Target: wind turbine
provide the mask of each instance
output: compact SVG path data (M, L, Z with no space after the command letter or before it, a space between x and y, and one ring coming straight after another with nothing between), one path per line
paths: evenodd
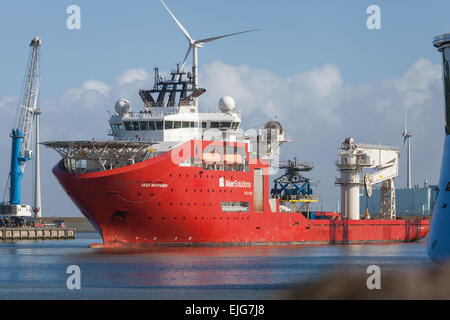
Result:
M162 0L161 2L167 10L180 29L186 37L189 43L189 47L186 54L183 62L180 69L181 73L191 50L193 51L193 63L192 70L194 82L193 87L194 90L198 89L198 58L197 49L202 48L204 43L211 42L218 39L231 36L250 32L259 30L260 29L255 29L234 33L219 36L197 40L192 39L188 32L177 19Z
M402 133L403 141L403 146L407 140L407 188L410 189L412 188L411 179L411 163L410 144L410 140L412 136L412 135L407 129L407 106L405 109L405 123L404 132Z

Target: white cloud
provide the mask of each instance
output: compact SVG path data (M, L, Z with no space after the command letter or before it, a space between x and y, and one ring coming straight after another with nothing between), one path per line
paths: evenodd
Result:
M17 98L12 96L7 96L0 99L0 109L8 109L13 105L17 104Z
M107 96L111 89L109 86L99 81L93 80L89 80L84 82L82 88L85 90L89 90L96 91L106 96Z
M141 81L145 81L150 78L150 76L145 69L140 68L138 69L129 69L124 71L117 79L117 84L122 85L132 83L138 80Z

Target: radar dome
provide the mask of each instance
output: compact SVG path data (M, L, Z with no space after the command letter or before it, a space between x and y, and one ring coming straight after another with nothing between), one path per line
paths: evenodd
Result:
M235 102L233 98L229 96L225 96L221 98L220 99L218 105L220 110L224 113L230 112L234 110L235 108Z
M125 99L121 99L117 101L115 105L115 110L118 114L122 114L127 113L131 110L131 106L130 101L129 101Z

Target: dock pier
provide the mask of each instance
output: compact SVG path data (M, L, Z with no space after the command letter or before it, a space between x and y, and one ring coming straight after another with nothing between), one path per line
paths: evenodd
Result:
M48 228L42 227L25 227L23 228L19 227L15 228L1 227L0 230L0 241L32 240L54 240L75 239L75 228L57 227Z

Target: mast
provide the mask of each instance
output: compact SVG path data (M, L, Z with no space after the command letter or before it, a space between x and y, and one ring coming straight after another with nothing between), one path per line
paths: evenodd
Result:
M41 113L41 109L36 109L35 114L34 112L35 118L35 131L36 129L35 136L35 166L34 187L35 185L34 192L34 206L33 210L35 214L35 217L39 218L42 217L41 202L40 179L40 146L39 144L40 138L39 117Z
M410 153L411 148L411 144L410 142L412 135L407 129L407 107L405 110L405 123L404 132L402 133L403 139L403 145L407 140L407 189L411 189L412 188L411 177L411 151Z

